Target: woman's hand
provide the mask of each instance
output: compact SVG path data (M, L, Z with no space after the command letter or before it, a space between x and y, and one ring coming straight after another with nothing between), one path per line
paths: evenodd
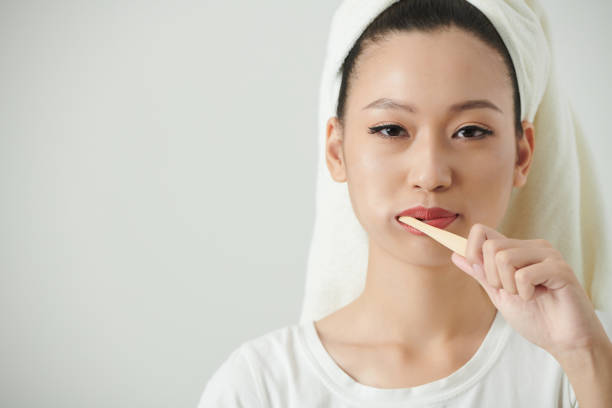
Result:
M452 254L451 259L459 268L477 280L484 289L495 306L510 325L526 339L544 349L558 359L577 350L587 349L597 342L609 340L595 312L591 302L571 268L563 258L561 254L546 241L541 239L529 240L510 239L490 227L480 224L474 224L469 233L465 258L457 253Z

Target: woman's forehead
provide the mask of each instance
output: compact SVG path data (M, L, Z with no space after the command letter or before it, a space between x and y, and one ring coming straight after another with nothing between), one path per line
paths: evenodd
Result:
M512 86L505 63L497 51L473 35L459 29L450 29L431 33L416 31L390 35L386 40L366 48L356 63L355 75L351 80L350 99L355 103L364 104L381 97L407 99L418 105L439 104L441 100L451 102L468 99L490 99L505 112L512 112Z

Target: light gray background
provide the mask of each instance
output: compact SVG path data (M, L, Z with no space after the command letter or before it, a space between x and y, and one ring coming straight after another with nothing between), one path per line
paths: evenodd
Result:
M208 378L234 348L246 340L298 321L314 214L318 86L329 25L338 0L298 1L5 1L0 1L0 183L2 194L0 217L0 405L4 407L195 407ZM612 102L611 2L605 1L544 0L551 19L559 69L593 147L598 172L604 181L612 166L608 158L612 144L608 123ZM603 184L607 211L612 210L612 186Z

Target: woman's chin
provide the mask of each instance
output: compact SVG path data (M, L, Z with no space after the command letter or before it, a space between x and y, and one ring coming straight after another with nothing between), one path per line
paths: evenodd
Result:
M447 248L430 238L427 241L415 243L412 245L401 245L398 252L400 257L410 263L433 266L437 265L441 266L452 263L451 258L453 251Z

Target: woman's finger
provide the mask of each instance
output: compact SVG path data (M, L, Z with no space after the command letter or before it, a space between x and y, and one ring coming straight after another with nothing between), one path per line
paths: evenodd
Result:
M501 281L504 289L508 292L514 295L518 294L518 285L516 281L516 271L524 267L534 264L540 263L546 259L548 255L548 251L546 248L529 246L530 247L514 247L498 250L494 256L496 268L499 274L499 278Z
M544 261L518 269L515 275L515 279L519 288L519 295L523 290L523 295L520 296L526 299L530 299L533 294L532 289L537 292L537 286L541 285L546 288L552 290L559 290L571 282L579 284L577 279L570 266L562 259L547 258Z
M472 225L467 240L466 253L465 257L471 265L474 264L484 265L484 260L482 256L482 246L485 241L489 239L506 238L505 236L494 229L482 224L477 223Z
M502 272L499 268L496 259L497 254L501 251L515 247L524 248L529 246L528 242L524 240L515 239L505 238L487 239L482 246L482 256L484 260L483 264L487 280L490 285L498 289L506 286L501 278ZM513 286L510 286L505 289L507 290Z
M533 264L526 267L520 269L516 271L515 278L518 294L523 300L528 301L532 299L534 295L536 284L532 283L540 279L535 276L543 276L545 271L541 264Z
M504 238L500 238L498 239L490 239L485 241L482 246L483 267L487 281L493 288L499 289L503 286L500 277L495 260L496 251L510 246L509 240Z
M520 257L521 252L516 252L517 256L511 258L506 258L509 254L502 253L512 248L526 249L536 247L545 248L550 248L540 243L543 240L524 240L508 238L487 239L482 245L482 254L485 274L490 285L498 289L503 288L510 293L515 294L517 290L513 278L514 271L520 267L527 265L520 262L528 262L534 257L530 254L527 254L525 259Z

